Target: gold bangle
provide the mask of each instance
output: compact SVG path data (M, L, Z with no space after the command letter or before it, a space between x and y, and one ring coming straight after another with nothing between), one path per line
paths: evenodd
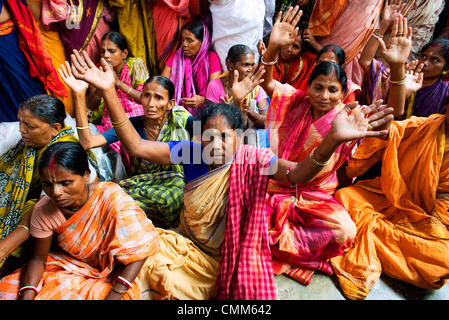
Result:
M325 166L329 163L330 159L326 160L328 161L321 162L316 160L315 155L316 147L315 150L314 148L310 154L310 159L311 159L313 164L317 166L323 167Z
M29 228L28 227L24 225L18 224L17 227L18 229L19 227L24 229L29 232Z
M80 127L76 126L77 131L78 130L82 130L89 129L89 126Z
M396 81L389 79L390 84L397 85L401 85L405 84L406 80L406 76L405 75L404 79L397 81Z
M130 86L126 93L128 96L129 94L132 90L133 88Z
M117 122L112 122L111 120L111 123L112 127L117 128L121 127L126 124L126 123L129 119L130 118L125 118L124 120Z
M111 286L111 290L116 293L121 294L123 294L127 292L128 290L129 289L123 290L116 289L114 286Z

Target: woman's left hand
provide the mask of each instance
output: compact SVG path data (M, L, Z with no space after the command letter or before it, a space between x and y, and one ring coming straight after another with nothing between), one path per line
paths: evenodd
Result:
M263 65L261 65L258 69L256 64L251 71L240 81L238 81L239 77L238 69L234 70L233 78L233 82L231 90L232 90L232 96L234 97L234 101L237 103L242 100L250 93L251 93L254 88L264 82L263 76L265 72Z
M380 100L369 106L360 106L357 102L346 104L344 107L333 120L331 129L329 133L332 136L336 143L342 143L359 139L366 137L384 137L388 135L388 129L386 127L394 118L393 113L393 109L381 104L383 100Z
M87 90L89 86L89 85L86 81L76 79L73 75L72 72L70 65L68 61L66 61L65 64L61 64L60 69L58 69L59 74L68 87L76 94L83 95L85 95Z
M409 65L406 65L406 72L405 70L406 78L405 86L406 92L406 96L408 99L412 93L416 92L422 88L423 80L424 75L423 74L422 69L424 65L423 63L418 64L418 60L412 60Z
M205 96L195 95L193 97L189 98L182 98L182 99L184 106L191 108L197 108L203 104L204 104L205 100Z

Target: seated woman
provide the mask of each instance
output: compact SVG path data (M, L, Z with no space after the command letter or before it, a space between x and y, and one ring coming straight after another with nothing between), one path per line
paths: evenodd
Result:
M209 82L206 93L206 102L219 103L224 101L231 104L233 100L231 89L234 82L242 81L255 67L254 54L248 46L241 44L230 47L226 60L226 63L228 71L220 76L220 77ZM265 128L265 122L268 105L267 96L265 92L260 86L256 86L253 91L246 96L243 103L244 129L253 128L251 129ZM258 139L259 135L255 135L255 142L249 138L252 145L260 146Z
M346 56L344 50L340 47L336 45L331 44L324 47L319 51L316 58L317 64L326 61L337 63L340 67L344 68ZM343 99L343 103L348 103L358 101L360 96L361 90L360 86L348 79L347 82L347 88L345 92L345 96Z
M372 131L367 128L382 126L387 122L392 120L392 109L376 105L363 108L359 108L354 105L342 108L332 122L332 126L319 148L319 158L305 157L298 163L280 159L273 155L271 151L242 144L240 132L244 128L240 108L227 104L210 104L202 111L200 119L202 132L201 143L182 141L159 142L142 139L123 111L114 89L114 79L113 72L105 61L101 61L103 71L99 70L90 60L85 52L75 55L78 60L75 66L74 76L95 86L102 93L112 121L122 124L114 129L127 151L141 158L163 165L182 164L187 183L193 183L185 188L197 188L196 182L203 187L195 196L204 195L203 201L194 199L195 205L202 204L195 212L189 212L194 215L187 227L191 230L194 226L198 233L193 234L193 239L213 239L210 244L206 241L196 241L197 245L215 252L221 252L221 257L218 267L215 292L217 299L276 299L276 291L267 235L267 225L264 201L269 178L286 183L303 184L320 172L323 167L315 164L328 160L341 144L366 136L382 136L386 131ZM263 74L263 70L256 74L252 72L243 81L233 84L233 94L235 101L239 102L260 83L259 79ZM158 261L166 267L171 264L166 259L152 260L144 268L143 281L152 279L158 284L151 288L156 291L163 289L163 283L171 274L160 275L158 283L153 277ZM198 254L182 250L173 260L173 269L187 265L184 260L192 259L196 261L196 266L203 265ZM205 274L204 269L188 269L187 274ZM213 276L209 280L212 285L208 290L209 294L214 293ZM192 290L194 295L204 283L200 282ZM184 282L178 279L176 288L180 288ZM200 212L206 207L211 208L213 212ZM168 296L175 296L173 286ZM194 217L204 216L202 222ZM162 239L166 232L159 230ZM187 203L186 207L189 211L193 207ZM367 113L373 113L370 117L366 118ZM162 252L170 251L163 247ZM224 220L224 225L219 225Z
M45 300L99 300L140 299L140 289L134 281L146 259L158 251L158 235L153 225L136 203L119 186L112 182L89 183L90 172L87 154L78 142L59 142L52 145L45 150L39 163L39 171L45 196L37 203L31 217L30 229L33 245L31 255L26 265L0 281L0 299ZM57 239L58 250L51 250L52 242Z
M282 83L287 83L299 90L306 91L307 89L307 81L315 65L316 59L316 52L322 50L322 47L306 29L302 34L300 32L293 43L281 48L279 53L279 57L273 69L273 79ZM260 55L263 57L264 47L262 41L260 41L258 47ZM315 53L311 52L316 49Z
M132 162L130 178L120 181L120 184L124 189L141 207L156 226L167 228L179 225L179 214L183 204L183 197L184 175L182 166L176 165L162 166L134 156L131 152ZM141 100L144 111L144 115L130 118L130 119L140 136L144 139L162 142L184 140L189 140L189 132L184 128L191 127L192 117L183 107L173 106L174 84L168 79L161 76L152 76L143 84ZM67 61L65 66L61 66L60 73L62 78L73 91L75 106L77 128L81 144L86 150L115 143L120 140L113 129L121 124L112 123L112 128L93 136L88 127L85 99L85 94L89 83L75 79L72 74L70 65ZM71 58L75 63L77 59Z
M354 177L364 174L372 165L382 159L381 175L373 179L360 181L354 185L337 191L335 197L348 211L356 225L358 231L353 247L340 256L331 259L331 263L343 293L348 299L365 299L383 272L390 277L426 289L437 289L446 284L449 277L449 213L449 174L449 146L447 126L449 122L449 107L445 115L435 114L425 117L412 117L406 120L393 122L389 129L388 139L367 138L362 140L357 150L348 164L348 174Z
M17 249L28 237L28 232L31 209L40 197L42 192L40 181L40 176L37 166L42 154L50 145L60 141L78 141L72 129L64 125L66 114L63 103L57 98L46 95L37 95L20 104L18 114L20 131L22 138L17 144L0 157L0 190L2 197L0 204L0 266L4 264L4 259L11 255L1 270L0 275L4 274L3 270L17 267L18 259L22 254L22 249ZM96 168L95 157L89 152L90 165ZM96 169L92 171L92 179L96 178Z
M170 79L175 84L175 103L184 107L194 116L198 115L205 101L205 97L208 83L218 77L222 71L219 58L215 52L211 50L211 35L207 26L201 22L193 21L186 24L181 30L181 47L176 50L168 59L161 73L161 75Z
M129 117L139 116L143 115L144 111L140 100L143 83L148 79L148 72L146 67L141 58L131 57L126 39L123 35L114 31L112 31L105 34L102 38L100 51L101 55L111 66L114 69L116 77L116 89L123 108ZM95 92L95 88L90 88L88 95L88 105L91 110L95 110L90 114L90 121L94 122L101 121L97 126L98 131L101 133L112 128L108 113L104 106L104 102L99 95ZM121 153L120 147L120 143L117 142L110 145L114 150L122 154L124 164L129 169L130 164L126 153Z
M332 257L340 255L353 244L356 233L355 226L348 213L333 197L338 184L336 171L346 162L357 142L351 141L340 145L323 159L321 146L326 142L328 134L333 131L332 127L337 115L345 106L342 102L347 83L345 72L340 66L332 62L321 62L314 69L309 79L307 92L300 91L287 84L282 84L272 79L271 64L282 47L294 42L295 28L299 14L294 18L298 9L290 8L282 19L278 17L271 33L268 47L263 56L268 71L263 75L265 80L261 85L272 99L267 117L270 147L280 158L298 162L310 158L314 164L322 170L300 185L270 181L266 205L269 224L269 234L274 270L276 274L284 273L305 284L309 284L315 269L332 275L332 270L327 260ZM405 73L403 63L407 59L411 44L409 37L400 37L403 46L392 47L385 56L393 67L394 75L401 79ZM400 109L403 105L405 98L402 86L395 86L387 104L395 110ZM398 37L391 37L392 41L398 41ZM401 29L405 22L401 20Z
M362 86L363 90L361 101L364 103L370 103L378 99L387 99L392 86L405 85L407 98L403 113L396 115L397 119L404 119L413 116L426 117L434 113L445 114L445 109L444 100L449 94L449 82L440 79L449 72L449 40L443 38L437 39L425 45L422 49L418 60L410 63L413 72L402 81L394 82L390 81L391 70L389 65L384 65L381 61L374 58L379 45L381 45L381 50L384 50L383 36L390 28L394 20L400 15L398 11L393 8L386 12L384 8L384 16L380 23L380 27L375 31L362 52L359 62L366 75Z

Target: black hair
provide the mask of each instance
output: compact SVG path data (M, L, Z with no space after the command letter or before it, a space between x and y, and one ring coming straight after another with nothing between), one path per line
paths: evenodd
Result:
M446 63L443 69L447 70L448 68L449 70L449 39L443 38L438 38L423 46L422 50L421 48L421 54L431 46L437 44L441 45L440 46L440 54L445 58L446 62Z
M334 73L336 77L342 86L343 91L347 89L347 79L346 74L343 68L335 63L336 62L330 62L326 61L316 65L312 71L307 83L307 86L310 86L314 79L318 77L320 75L329 75L332 73Z
M228 122L233 130L244 129L244 124L241 110L236 106L232 104L222 103L212 103L205 106L201 113L200 112L199 118L201 122L201 128L204 128L205 124L209 119L220 115L225 116Z
M172 81L169 79L163 76L159 75L153 75L145 81L144 86L148 83L153 82L153 81L157 83L162 86L162 87L168 91L168 95L170 101L171 100L174 98L175 88L175 87Z
M58 165L67 170L69 170L75 174L83 176L86 172L90 172L88 158L87 153L81 145L80 143L71 141L65 141L61 142L57 142L49 146L43 153L40 160L38 167L39 173L42 174L42 170L53 165Z
M188 30L194 34L197 39L201 42L203 41L204 33L204 28L205 26L199 21L191 21L184 25L181 30L187 29Z
M24 110L30 111L33 115L37 117L42 121L51 125L58 123L64 128L64 120L66 117L66 113L64 105L62 101L55 97L45 94L41 94L32 97L24 101L19 104L19 109Z
M326 52L333 52L336 57L339 65L342 66L344 65L346 57L345 51L339 46L334 44L329 44L331 45L327 45L320 50L317 55L316 60L318 62L322 54L324 54Z
M246 45L242 44L236 44L231 47L228 51L227 57L226 60L231 63L234 64L240 61L240 60L243 55L250 54L254 56L254 52Z
M127 50L128 52L128 56L131 56L131 54L126 37L122 34L118 32L114 31L110 31L106 33L102 37L101 41L108 40L112 41L114 43L118 46L121 51Z

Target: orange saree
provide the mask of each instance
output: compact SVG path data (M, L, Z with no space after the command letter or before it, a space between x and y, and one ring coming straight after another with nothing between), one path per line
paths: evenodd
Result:
M53 231L57 234L58 245L63 251L51 252L48 257L42 277L37 287L39 291L35 299L40 300L101 300L107 296L117 273L118 262L124 265L144 259L157 253L159 249L159 241L158 234L151 222L133 199L124 192L117 184L110 182L101 182L83 207ZM17 299L20 282L21 268L12 274L3 278L0 282L0 299ZM58 210L48 197L44 197L40 202L41 215ZM132 287L121 299L140 299L140 288L135 281ZM30 231L31 235L40 232L38 226L44 224L32 221L39 212L33 212Z
M357 233L354 246L341 256L332 258L331 263L345 297L352 299L364 299L383 272L389 276L426 289L435 289L443 286L449 276L449 213L449 141L445 135L446 115L433 115L427 118L413 117L404 121L394 122L391 127L388 140L373 138L364 138L349 163L347 170L349 176L360 176L378 161L382 160L382 175L371 180L363 180L354 185L337 191L336 198L348 211L357 227Z

